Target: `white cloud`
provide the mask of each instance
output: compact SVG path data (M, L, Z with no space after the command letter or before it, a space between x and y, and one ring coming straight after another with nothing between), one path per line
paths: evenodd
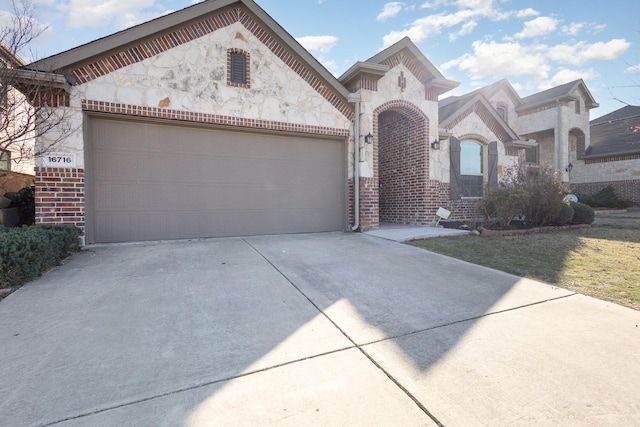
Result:
M638 64L636 65L630 66L626 68L624 72L627 73L640 73L640 64Z
M598 60L611 60L617 58L629 48L630 43L623 39L614 39L608 42L564 44L550 45L537 43L528 45L517 42L476 41L472 44L473 52L450 61L441 66L443 71L454 68L466 72L472 81L477 81L487 78L494 79L506 77L524 77L541 88L545 86L550 87L580 78L591 80L599 76L593 69L585 69L579 70L572 68L588 62ZM635 67L628 67L627 72L640 71L640 64Z
M586 23L571 23L568 25L566 25L561 28L562 32L568 35L572 35L572 36L577 34L584 28L585 24Z
M520 10L515 13L516 18L524 18L532 16L537 16L541 13L531 8L527 8L527 9Z
M557 28L559 21L553 18L549 17L539 17L524 23L524 29L519 33L515 34L515 37L520 39L523 38L530 38L548 34L552 32Z
M326 35L321 36L306 36L295 39L309 51L313 51L317 52L326 53L330 52L331 50L336 44L338 40L338 37Z
M489 12L494 10L494 0L457 0L456 4L460 10L472 10L485 13Z
M544 52L538 52L518 43L503 43L477 41L472 44L474 54L467 54L446 63L441 67L445 70L454 67L467 72L474 81L487 77L503 76L526 77L535 81L540 81L547 78L551 69L544 56Z
M449 36L449 41L454 41L460 37L470 34L473 30L477 27L478 23L474 21L470 21L462 25L461 29L457 32L451 33Z
M420 7L420 8L429 9L434 9L441 5L446 5L448 4L448 0L435 0L433 1L428 1L423 3Z
M442 30L456 26L470 21L482 14L469 9L450 14L434 14L415 20L408 29L399 31L392 31L383 37L383 43L385 48L406 36L410 37L414 43L418 43L425 39L429 36L435 34L440 34Z
M155 0L70 0L68 10L67 24L72 28L95 27L104 27L112 25L119 29L121 29L152 19L161 15L163 11L155 7Z
M544 90L576 80L581 79L587 81L599 77L599 74L595 70L591 69L585 70L581 70L561 69L560 71L556 72L550 80L543 82L539 85L539 89Z
M594 60L608 60L615 59L626 51L632 44L623 39L614 39L607 42L599 42L593 43L579 42L573 45L562 44L554 46L547 47L549 58L559 63L577 65Z
M383 21L390 18L395 17L402 9L404 3L398 2L392 2L384 4L382 12L376 17L376 21Z

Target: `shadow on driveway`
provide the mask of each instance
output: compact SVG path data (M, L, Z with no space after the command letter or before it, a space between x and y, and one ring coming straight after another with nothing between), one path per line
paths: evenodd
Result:
M629 343L629 338L638 336L638 313L562 290L404 245L359 234L328 233L311 235L269 236L179 242L94 246L0 302L0 418L4 425L339 425L499 425L566 424L633 425L640 407L632 397L640 375L624 368L627 360L640 358L640 340ZM620 353L622 344L627 344L628 357Z

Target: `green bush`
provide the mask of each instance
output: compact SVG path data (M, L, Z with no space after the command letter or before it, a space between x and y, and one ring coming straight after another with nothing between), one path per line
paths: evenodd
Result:
M35 221L35 187L33 186L23 188L18 192L17 197L15 203L19 209L19 213L21 224L26 225L32 225Z
M579 201L593 207L598 207L618 209L624 209L636 205L633 201L621 199L617 194L613 186L609 185L593 195L578 195Z
M595 218L595 212L593 208L586 204L582 203L576 203L572 202L571 206L574 210L574 216L572 222L574 224L592 224Z
M519 188L507 186L499 186L501 187L487 189L484 197L479 201L479 206L484 216L485 221L495 218L501 226L505 227L509 226L514 216L521 214L527 203L529 196L527 192Z
M574 208L564 202L563 205L555 221L559 225L565 225L569 224L573 221L575 214Z
M18 286L39 276L51 267L59 264L62 259L79 250L79 238L81 230L73 226L39 225L30 227L14 228L8 228L0 226L0 287Z
M528 197L522 210L527 222L530 226L543 226L557 219L564 204L562 199L567 193L567 187L562 183L560 171L555 171L548 165L542 165L536 169L521 167L506 171L502 186L516 188L528 193Z

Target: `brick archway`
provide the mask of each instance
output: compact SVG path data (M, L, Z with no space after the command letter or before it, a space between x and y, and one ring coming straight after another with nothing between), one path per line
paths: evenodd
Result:
M406 101L397 100L385 103L374 110L373 118L374 140L374 185L377 197L373 197L378 213L376 227L381 222L424 225L429 223L427 190L429 175L429 121L426 115L415 105Z

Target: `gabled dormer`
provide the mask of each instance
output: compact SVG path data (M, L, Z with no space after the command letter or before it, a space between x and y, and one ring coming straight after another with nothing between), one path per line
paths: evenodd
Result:
M555 107L558 103L572 104L576 114L581 114L599 106L591 94L583 80L579 79L523 98L521 106L517 110L519 114L526 114L536 110Z
M357 63L344 73L338 80L352 92L364 89L378 91L377 85L379 80L395 67L399 65L404 65L408 72L424 86L424 100L437 101L438 96L458 86L459 83L445 78L408 37L406 37L365 61ZM398 86L402 91L406 86L406 77L402 71L397 77Z

